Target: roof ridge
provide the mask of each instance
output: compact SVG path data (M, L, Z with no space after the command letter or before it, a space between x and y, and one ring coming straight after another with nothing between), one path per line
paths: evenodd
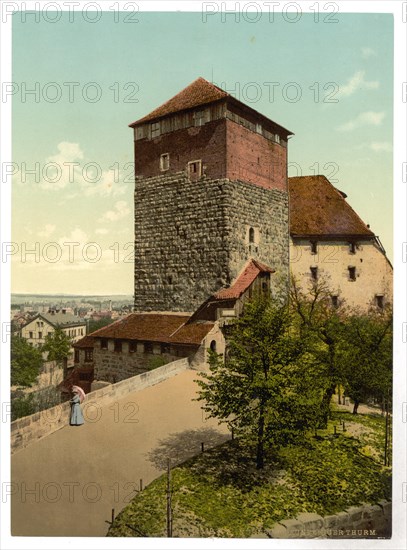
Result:
M146 115L130 124L129 127L133 127L138 124L149 121L161 118L165 116L193 108L202 105L208 104L227 97L232 97L229 93L212 83L201 77L199 77L178 92L172 97L161 104ZM197 95L199 91L204 92L201 98L194 98L194 94ZM210 90L214 95L215 91L217 96L209 94ZM188 92L191 92L191 97L188 97ZM181 103L178 107L177 101Z

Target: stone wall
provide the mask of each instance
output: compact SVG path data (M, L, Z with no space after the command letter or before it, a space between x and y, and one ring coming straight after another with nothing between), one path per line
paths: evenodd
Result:
M161 344L153 344L153 353L144 353L141 351L129 352L129 341L122 341L122 352L114 351L114 339L108 339L108 349L101 349L101 340L95 337L94 350L94 378L97 380L107 381L111 383L115 383L143 373L154 367L154 362L158 357L167 363L177 360L181 356L173 353L161 353ZM139 343L138 348L144 349L143 344ZM187 352L184 357L188 355Z
M273 281L282 280L284 286L288 280L289 238L288 215L288 193L274 189L268 189L252 184L224 179L215 180L204 177L195 182L189 181L184 171L170 175L136 179L135 192L135 310L140 311L194 311L211 295L222 287L229 286L251 256L277 269ZM248 243L249 227L255 228L258 242Z
M267 537L281 539L304 538L328 538L343 539L390 538L392 530L391 522L392 514L392 503L384 500L374 505L367 504L360 506L351 507L346 510L333 515L323 517L317 514L309 513L302 513L297 518L280 521L272 530L266 530Z
M153 370L117 383L106 385L102 388L87 394L82 407L86 422L86 407L93 405L98 407L105 406L112 401L120 399L132 392L137 391L156 384L189 368L188 359L183 358ZM64 427L69 424L70 407L69 400L57 406L17 420L11 423L11 454ZM92 408L92 413L94 414L94 406Z

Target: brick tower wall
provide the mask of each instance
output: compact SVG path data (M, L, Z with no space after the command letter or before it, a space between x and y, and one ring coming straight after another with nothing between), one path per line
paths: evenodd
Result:
M135 188L135 310L140 311L193 311L212 294L224 286L229 286L250 257L256 258L277 270L272 280L284 286L288 280L289 238L288 213L288 196L286 192L275 189L268 189L252 184L224 179L212 179L206 176L195 182L189 181L184 171L173 174L137 178ZM249 244L249 228L254 227L255 241Z

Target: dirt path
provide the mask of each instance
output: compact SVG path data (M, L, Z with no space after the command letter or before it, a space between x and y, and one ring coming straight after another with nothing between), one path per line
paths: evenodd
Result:
M79 427L66 427L14 454L11 460L13 486L16 492L11 501L12 531L13 536L105 536L113 507L116 515L136 493L141 478L145 486L162 473L168 456L176 463L199 452L202 440L208 448L230 437L226 428L204 418L198 402L191 400L196 396L197 386L194 381L198 372L186 371L157 385L132 394L121 400L101 408L90 410L88 416L96 420Z

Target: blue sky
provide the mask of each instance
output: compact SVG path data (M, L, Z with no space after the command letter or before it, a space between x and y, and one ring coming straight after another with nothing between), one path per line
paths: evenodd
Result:
M21 252L13 257L12 292L133 293L131 243L133 239L131 163L133 159L132 133L128 125L171 97L199 76L214 82L257 110L295 133L289 143L289 175L322 173L348 195L348 201L381 239L391 259L392 253L392 180L393 20L390 14L337 14L338 23L314 22L313 15L303 14L299 23L290 23L277 15L271 24L267 16L252 24L242 19L238 23L229 15L224 23L219 16L210 16L205 24L200 13L138 13L138 23L114 22L114 15L105 11L99 22L91 24L78 17L71 24L66 17L53 24L28 18L25 23L17 13L13 22L13 81L18 87L13 97L13 159L19 167L13 185L12 237ZM33 249L37 241L40 251L38 259L32 254L24 257L24 248ZM25 174L37 164L39 176ZM38 95L24 93L36 86Z

